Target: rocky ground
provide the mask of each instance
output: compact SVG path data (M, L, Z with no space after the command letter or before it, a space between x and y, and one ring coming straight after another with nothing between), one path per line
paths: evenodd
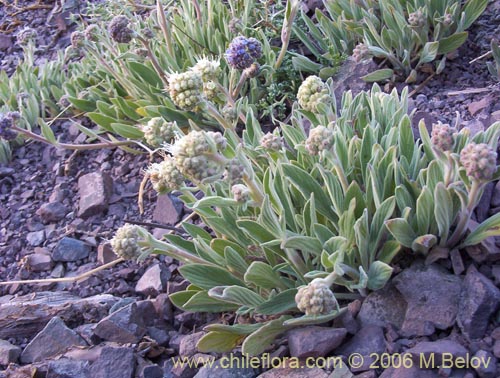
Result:
M332 378L349 377L376 378L436 377L493 378L500 376L500 276L500 238L489 238L479 246L452 252L449 258L413 262L405 255L395 262L395 277L387 287L349 305L349 311L331 324L295 329L278 339L270 352L273 357L305 357L345 356L343 366L323 366L307 369L269 366L260 368L222 369L203 367L173 366L172 356L221 359L221 354L205 355L197 351L196 342L203 334L202 328L206 323L223 321L218 316L183 313L171 306L167 295L186 286L177 272L178 263L167 257L151 258L143 263L123 262L74 282L31 284L12 284L0 287L0 377L92 378L231 377L291 377ZM117 228L127 221L143 222L159 236L188 214L173 196L156 196L150 188L145 193L143 215L139 212L137 197L143 169L149 164L146 156L129 154L117 149L81 152L76 154L31 142L15 149L12 163L0 167L0 282L30 279L75 277L116 259L107 242ZM469 41L448 64L447 69L412 97L417 120L454 122L458 113L462 125L477 131L500 119L500 86L492 81L483 62L468 63L488 50L490 36L500 33L500 1L494 1L472 29ZM79 5L68 1L60 3L47 1L53 8L30 10L13 19L0 4L0 68L12 73L20 53L11 36L25 23L38 28L48 48L37 57L41 61L68 44L68 34L72 27L66 18L68 10L53 11L57 5ZM479 222L500 209L500 183L491 183L474 215ZM363 67L351 67L343 70L337 79L343 86L358 90L367 87L358 80ZM70 123L61 123L58 130L65 141L84 142L83 136ZM451 353L454 362L434 360L434 369L420 370L423 357L427 362L433 353ZM402 367L397 357L406 353L409 358ZM19 5L31 5L32 1L19 1ZM357 360L348 360L356 352Z

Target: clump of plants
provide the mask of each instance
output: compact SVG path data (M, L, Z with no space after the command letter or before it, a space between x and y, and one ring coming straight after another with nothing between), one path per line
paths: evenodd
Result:
M478 243L488 236L498 234L499 215L493 216L467 236L463 227L468 221L486 183L497 177L496 152L500 123L493 124L489 130L471 138L465 129L459 133L449 126L435 125L431 138L420 124L421 140L416 144L408 113L407 92L384 94L377 85L353 98L350 92L344 94L341 107L336 109L330 85L314 75L300 85L289 123L283 123L271 133L264 134L255 115L250 111L246 118L246 127L241 137L231 127L220 131L196 130L186 134L178 130L173 142L165 148L163 161L149 166L148 173L154 188L160 193L177 192L185 205L196 213L211 232L196 224L184 222L183 226L190 238L166 234L162 240L156 239L142 227L127 225L118 231L112 242L116 252L122 257L144 259L150 254L167 254L185 263L178 270L191 284L187 289L169 296L173 304L187 311L217 312L234 311L238 317L229 325L212 324L206 327L208 333L199 341L198 348L202 351L227 352L242 343L243 352L254 356L264 351L276 336L294 326L327 322L345 311L341 304L384 286L392 274L391 261L399 253L431 254L434 248L454 248Z
M444 69L446 60L467 40L467 30L483 12L488 4L488 0L470 0L465 2L450 0L438 2L427 0L391 0L379 2L370 0L358 1L341 0L333 2L324 2L328 15L319 10L315 13L316 23L304 16L314 41L326 40L330 48L337 52L352 54L356 61L374 57L386 63L388 67L374 72L364 78L368 81L378 81L401 78L408 83L416 82L419 72L434 73L439 74ZM303 32L296 30L305 44L308 36ZM318 50L313 41L307 44L312 51ZM326 42L319 42L320 46ZM323 47L322 51L329 51ZM435 62L435 66L430 64Z

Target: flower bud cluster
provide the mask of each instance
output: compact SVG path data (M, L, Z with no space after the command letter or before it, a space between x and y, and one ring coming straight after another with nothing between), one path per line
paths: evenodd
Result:
M87 26L84 32L85 36L85 38L89 41L95 42L98 40L98 36L100 32L100 28L95 24L91 24Z
M184 110L193 111L198 111L200 108L200 104L202 100L203 81L201 75L197 72L193 70L182 73L174 73L169 76L169 93L171 98L175 105Z
M425 15L423 13L420 9L415 12L409 14L408 18L408 22L411 27L415 27L415 28L424 26L426 21Z
M305 142L305 146L307 151L312 155L319 155L322 151L326 150L330 150L333 146L334 142L334 134L332 129L321 125L310 130L309 135Z
M497 169L496 160L497 162L497 154L488 144L482 143L478 144L474 143L470 143L464 147L460 155L460 162L465 168L467 176L468 176L478 181L489 181L493 176Z
M171 147L171 151L175 159L176 166L183 175L195 182L201 182L220 177L226 165L226 161L224 157L220 155L218 151L226 149L227 140L218 132L196 131L192 131L181 138Z
M242 184L236 184L232 186L231 191L233 195L234 200L238 202L243 203L247 202L251 199L251 195L250 191L248 187Z
M228 63L231 67L239 70L243 70L250 67L254 62L262 56L262 45L257 39L253 38L247 38L242 36L238 36L232 40L226 52L225 56Z
M14 140L17 136L17 132L12 129L16 123L21 117L19 112L8 112L4 114L0 114L0 138L7 140Z
M163 162L157 163L152 163L146 172L148 174L154 190L160 194L167 193L171 191L180 189L184 184L184 177L177 167L174 158L166 156Z
M336 309L337 305L336 299L333 293L325 283L323 279L317 278L307 285L299 288L295 297L295 301L299 310L303 312L307 315L325 315L330 313Z
M150 119L146 125L142 126L142 130L144 133L144 137L146 141L150 146L155 147L159 147L165 143L170 142L175 136L175 132L177 128L175 122L169 122L165 121L162 117L157 117Z
M238 159L233 159L228 162L228 163L225 168L224 175L225 176L223 176L225 180L232 184L236 184L241 182L242 181L245 170L244 166L240 163Z
M190 69L200 74L202 80L205 82L216 80L220 72L220 62L216 60L212 60L205 58L201 58L203 59L198 60L196 64Z
M321 103L330 103L331 99L327 85L318 77L313 75L307 78L300 86L297 94L297 98L300 106L304 109L308 111L315 112L317 111L317 106Z
M434 146L443 151L448 151L453 149L454 143L454 137L457 132L456 128L452 127L448 124L443 124L440 122L433 125L431 136L431 141Z
M37 31L33 29L28 27L23 29L17 34L17 43L21 46L26 46L30 43L35 41L37 37Z
M121 15L119 16L115 16L110 22L108 26L108 30L112 39L116 42L121 43L129 43L132 39L134 34L133 30L128 27L129 23L129 19L125 16Z
M354 61L358 63L364 60L369 56L369 52L368 48L365 44L361 43L357 45L356 45L353 50L352 57Z
M110 242L115 254L127 260L131 260L136 259L141 255L141 249L138 243L139 239L139 227L134 225L129 224L125 224L117 230L113 238Z
M283 146L283 142L281 137L276 135L272 133L267 133L261 138L260 142L260 146L267 150L280 151Z
M76 49L80 48L83 46L86 39L85 32L75 31L70 35L71 46Z

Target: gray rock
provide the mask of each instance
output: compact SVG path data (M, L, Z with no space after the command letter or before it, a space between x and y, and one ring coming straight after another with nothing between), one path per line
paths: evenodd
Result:
M88 257L90 251L90 247L81 241L79 240L67 237L63 237L59 242L55 248L52 255L53 260L56 261L70 262L80 260Z
M96 326L94 330L94 334L105 340L121 343L135 343L139 342L146 332L146 330L142 314L139 312L136 303L132 303L112 313L100 321Z
M437 370L432 370L420 369L414 365L409 368L403 367L386 369L378 378L440 378Z
M90 373L89 363L86 361L79 361L67 358L62 358L57 360L49 361L48 366L48 370L46 378L91 378Z
M472 264L467 272L464 282L464 288L460 302L460 306L457 319L462 332L470 339L478 339L483 337L486 331L490 318L498 309L500 305L500 291L490 280L480 273L477 270Z
M492 200L492 197L495 185L492 181L484 187L483 194L480 200L475 209L476 217L477 221L481 223L488 218L488 213L490 209L490 204ZM498 205L493 205L494 208Z
M497 362L496 358L490 353L484 350L480 350L475 353L473 359L479 362L478 366L474 366L475 371L476 371L480 378L493 378L497 377L497 365L496 367Z
M495 261L500 260L500 248L496 244L496 237L491 236L478 243L480 244L465 247L464 249L473 260L479 263L487 261ZM476 221L470 220L468 224L468 231L474 231L479 225Z
M37 211L36 214L39 215L43 223L57 222L63 219L66 215L68 211L66 207L62 203L58 202L51 202L43 204Z
M300 358L311 357L324 357L340 345L347 334L347 330L343 328L333 328L313 326L303 328L293 329L288 332L288 343L291 356Z
M496 340L493 346L493 351L494 355L496 358L500 358L500 340Z
M198 332L190 334L185 336L180 340L179 351L179 355L182 357L189 357L195 355L198 351L196 345L199 340L205 335L205 332Z
M21 348L12 344L5 340L0 340L0 365L6 366L10 364L11 363L17 363L19 357L21 353Z
M410 353L415 364L420 364L423 356L427 360L432 357L434 361L434 366L440 366L444 358L446 361L450 361L452 355L454 359L459 358L463 358L467 356L467 349L461 345L454 341L448 340L440 340L432 342L421 342L406 351L406 353Z
M50 256L42 253L36 253L31 255L27 256L27 264L32 271L37 272L46 271L51 269L52 267L52 260Z
M155 296L166 290L167 283L171 276L171 272L162 264L155 264L146 270L142 276L137 283L135 288L136 292L140 293L146 296Z
M392 324L399 329L402 327L404 321L407 308L407 303L399 291L390 283L382 289L372 293L366 297L362 304L360 311L358 315L358 319L362 326L373 325L384 327L388 324Z
M110 177L107 173L95 172L81 176L78 181L79 194L80 198L78 216L84 218L104 212L108 207L108 202L113 190L113 185Z
M179 199L173 196L168 194L158 195L153 216L153 220L164 224L173 225L177 224L179 222L183 209L182 202L179 207Z
M110 243L99 244L97 251L97 261L101 264L106 264L117 259L119 257L114 253Z
M257 378L284 378L282 377L291 378L327 378L328 374L324 370L317 368L302 368L287 367L283 368L274 368L265 372L265 373L259 375Z
M453 271L455 275L459 275L464 272L465 268L463 260L460 252L458 249L454 249L450 251L450 257L452 264Z
M366 60L358 63L351 59L347 59L342 64L337 74L333 78L333 88L338 105L344 92L351 90L354 96L368 87L368 84L361 78L365 75L377 69L377 65L371 60Z
M163 368L158 365L148 365L150 366L145 366L142 371L141 378L163 378L164 376L164 372Z
M136 362L136 357L132 348L122 348L104 347L99 357L91 366L91 378L130 378L134 377Z
M23 351L20 358L22 363L31 363L41 361L48 357L63 353L73 346L87 346L86 342L75 332L67 327L60 317L53 317L41 332L36 335Z
M339 348L335 349L335 354L338 355L348 356L354 353L358 353L364 356L367 356L373 353L382 354L386 349L386 343L383 330L380 326L369 325L368 326L362 327L358 333L350 340Z
M12 38L11 36L6 34L0 33L0 50L4 50L2 51L9 49L12 45Z
M161 346L165 346L169 343L170 337L168 333L165 329L161 328L153 327L148 327L147 330L147 334L155 341Z
M500 207L500 181L498 181L494 187L491 199L491 207Z
M205 366L201 367L198 372L193 378L211 378L215 377L220 378L253 378L257 376L257 372L255 369L248 367L244 368L240 368L228 366L229 360L217 360L211 367Z
M452 326L455 322L459 304L461 289L461 279L458 277L449 273L443 268L435 264L426 266L420 262L417 262L394 278L393 282L396 287L408 304L404 322L401 329L401 333L406 336L421 336L433 334L436 328L441 329L446 329Z
M39 230L41 231L36 231L27 233L26 238L27 241L29 245L33 247L40 246L45 240L45 231L43 230Z

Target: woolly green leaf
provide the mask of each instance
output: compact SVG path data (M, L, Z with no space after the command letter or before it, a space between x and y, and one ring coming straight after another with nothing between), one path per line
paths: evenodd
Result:
M209 332L199 340L197 344L197 349L201 352L209 352L222 353L229 352L239 345L241 341L245 338L245 335L235 334L224 332Z
M234 285L245 286L243 282L237 279L226 270L220 267L198 264L188 264L177 268L183 277L193 284L201 288L208 290L216 286Z
M291 288L280 293L272 297L265 302L260 305L255 309L257 313L265 315L272 315L282 313L296 308L295 296L297 292L297 288Z
M246 272L244 278L245 282L254 284L260 287L267 289L273 289L277 288L286 289L282 279L281 278L279 273L274 270L271 266L265 263L257 261L254 261L249 267Z
M377 82L393 78L394 72L392 69L381 69L373 72L362 77L363 80L367 82Z
M439 45L438 54L446 54L454 51L464 44L468 37L468 32L460 32L462 33L457 33L450 36L442 39L439 41Z
M417 237L414 232L407 220L402 218L389 219L391 220L386 221L386 225L391 234L393 235L396 240L406 247L411 248L413 241Z
M264 299L260 295L245 287L237 286L217 286L212 288L208 291L208 295L213 298L218 299L222 301L229 302L254 308L258 306L264 302Z
M378 290L384 287L387 282L390 278L393 270L389 265L381 261L374 261L370 266L368 273L368 280L367 287L371 290Z
M472 24L484 11L488 3L488 0L468 0L463 10L465 18L463 25L464 30L469 28Z
M289 327L284 326L283 322L289 319L291 316L283 316L278 319L270 321L259 329L250 335L246 338L242 345L242 353L251 356L255 356L259 355L265 351L271 344L277 336L286 331Z
M493 236L500 236L500 213L497 213L486 220L479 225L475 230L471 232L460 246L459 248L461 248L478 244L482 241L488 237Z

